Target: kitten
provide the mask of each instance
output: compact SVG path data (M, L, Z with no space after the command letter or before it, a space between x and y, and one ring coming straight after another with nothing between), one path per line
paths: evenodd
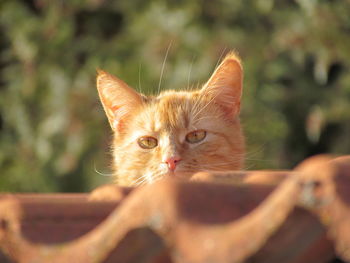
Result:
M196 172L205 171L217 171L240 170L243 165L245 149L244 140L239 121L240 102L242 91L243 70L240 60L236 54L231 52L224 59L207 82L200 90L192 91L165 91L156 96L147 96L138 93L121 80L103 71L98 70L97 83L97 88L104 109L114 133L113 147L113 166L116 184L123 186L134 186L152 183L164 177L189 178Z

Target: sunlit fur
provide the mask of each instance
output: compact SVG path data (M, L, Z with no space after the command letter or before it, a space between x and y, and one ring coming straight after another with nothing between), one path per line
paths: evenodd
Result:
M119 107L117 102L108 101L108 96L113 97L112 91L104 92L105 82L109 85L114 81L119 82L117 78L110 80L112 76L104 72L99 72L98 85L100 96L106 112L111 108L125 111L120 120L114 120L115 117L108 117L114 130L113 151L113 167L117 184L126 186L148 184L168 176L183 178L190 178L195 172L212 170L217 171L237 170L242 168L244 157L244 141L238 116L240 100L240 93L230 97L221 99L235 100L231 107L237 109L231 111L236 113L230 114L220 103L220 97L227 96L220 93L212 92L208 86L212 86L219 81L222 82L222 77L217 71L225 72L227 64L231 60L241 67L240 60L232 53L227 56L208 82L201 90L193 91L165 91L154 97L147 97L140 94L140 101L126 102ZM158 140L158 146L152 149L143 149L138 145L137 139L143 136L152 136ZM192 144L185 140L186 135L195 130L204 130L208 133L203 141ZM178 156L182 159L177 165L175 171L169 171L164 160L172 156ZM219 80L212 80L217 73ZM120 88L117 82L116 89Z

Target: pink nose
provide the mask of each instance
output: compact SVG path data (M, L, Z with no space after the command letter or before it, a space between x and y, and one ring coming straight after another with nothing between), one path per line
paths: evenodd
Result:
M165 163L167 163L168 166L171 171L174 171L176 167L177 163L181 161L181 158L179 157L171 157L167 159L166 158Z

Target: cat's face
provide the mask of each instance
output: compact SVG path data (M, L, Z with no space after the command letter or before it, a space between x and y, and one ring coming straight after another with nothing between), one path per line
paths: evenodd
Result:
M244 140L241 130L238 116L240 107L240 101L242 86L242 69L239 59L232 53L226 57L200 91L166 91L155 97L146 97L129 88L124 82L105 72L100 71L97 80L98 89L101 100L114 133L113 150L114 167L117 183L125 186L147 184L168 176L172 177L189 178L196 172L212 170L217 171L237 170L242 167L244 156Z

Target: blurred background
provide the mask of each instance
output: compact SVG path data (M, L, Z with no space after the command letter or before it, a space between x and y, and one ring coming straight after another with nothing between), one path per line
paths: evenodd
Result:
M186 88L189 84L196 86L206 81L220 58L231 49L237 50L243 60L245 72L243 105L241 118L247 139L247 169L281 169L291 168L306 157L319 153L350 154L350 2L339 0L284 0L280 1L266 0L144 1L140 0L118 1L90 0L0 0L0 191L61 192L73 192L89 191L94 187L110 180L110 149L111 131L99 101L95 86L96 68L101 68L116 75L135 88L147 93L156 93L164 59L169 48L162 81L162 89Z

